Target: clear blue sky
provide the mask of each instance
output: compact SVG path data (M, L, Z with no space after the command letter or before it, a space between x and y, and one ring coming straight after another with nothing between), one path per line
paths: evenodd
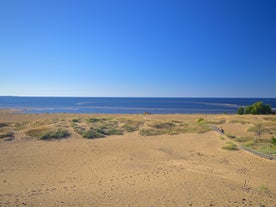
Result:
M0 0L0 95L43 96L104 96L173 97L276 97L276 0L161 0L26 0Z

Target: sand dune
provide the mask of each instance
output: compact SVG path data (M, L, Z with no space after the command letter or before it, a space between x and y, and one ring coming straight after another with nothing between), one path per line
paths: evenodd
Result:
M128 133L121 136L110 136L105 138L88 140L74 134L67 139L56 141L43 141L31 139L25 139L19 135L11 142L0 140L0 206L259 206L263 204L267 206L276 206L276 165L275 161L263 159L243 151L228 151L220 148L225 143L216 132L211 131L203 134L189 133L173 135L141 136L138 132ZM72 117L72 115L32 115L16 114L7 116L6 112L1 114L0 121L18 122L31 121L56 117ZM169 119L192 121L201 115L157 115L151 117L156 120Z

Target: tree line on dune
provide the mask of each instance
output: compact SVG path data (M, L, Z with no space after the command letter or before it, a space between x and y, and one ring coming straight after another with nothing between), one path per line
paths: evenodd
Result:
M242 115L245 114L251 114L258 115L256 114L262 115L271 114L275 114L275 112L273 112L271 106L269 105L267 105L262 102L257 102L253 104L245 107L239 107L238 110L238 114Z

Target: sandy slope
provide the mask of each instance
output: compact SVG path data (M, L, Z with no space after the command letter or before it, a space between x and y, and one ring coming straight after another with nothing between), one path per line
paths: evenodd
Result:
M266 206L276 206L276 162L260 158L243 151L225 151L220 148L226 140L221 140L215 132L210 132L203 134L193 134L167 135L148 137L143 137L135 132L120 136L112 136L102 139L87 140L74 135L70 138L59 141L42 141L22 139L16 139L10 142L0 140L0 206L258 206L262 203ZM17 121L30 121L34 115L14 115L8 116L4 113L0 113L0 120ZM195 119L190 114L171 117L186 120ZM155 119L165 119L169 116L156 116Z

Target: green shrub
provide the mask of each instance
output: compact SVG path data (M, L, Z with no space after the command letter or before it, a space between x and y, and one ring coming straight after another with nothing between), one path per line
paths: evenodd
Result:
M243 107L239 107L238 110L238 114L243 115L245 111Z
M91 117L93 118L89 118L88 121L89 123L93 123L102 122L109 120L108 118L97 118Z
M71 120L73 121L71 122L74 122L75 123L80 121L80 119L75 118Z
M101 134L106 135L123 135L123 131L121 129L111 128L98 128L96 129L95 130L95 131Z
M243 144L243 146L250 147L254 145L255 143L255 141L253 140L246 142Z
M91 130L83 131L80 133L84 138L92 139L97 138L103 138L104 136L104 135L93 129L89 129Z
M27 135L31 137L40 138L45 134L49 132L49 128L36 128L34 129L28 130L26 133Z
M236 136L228 133L227 132L226 136L231 139L237 138L236 137Z
M271 138L271 143L274 145L276 145L276 138L274 137Z
M200 118L196 121L199 123L200 123L204 122L204 118Z
M238 150L238 149L237 145L231 142L226 142L226 143L222 148L222 149L229 150Z
M266 105L262 102L257 102L253 104L245 107L245 109L242 107L241 106L238 110L238 114L272 114L272 110L270 105Z
M162 123L157 123L152 125L151 127L155 128L156 129L170 129L176 126L174 123L169 122L166 122Z
M250 137L236 137L234 140L237 142L245 142L252 141L252 138Z
M122 130L123 129L128 132L133 132L138 130L140 128L138 127L133 126L126 124L122 126Z
M139 134L143 136L152 136L165 134L165 132L161 130L151 129L143 129L141 130L140 130Z
M44 134L39 138L42 140L58 139L60 139L65 138L69 136L70 134L67 130L61 129L59 129L55 131L50 131Z

